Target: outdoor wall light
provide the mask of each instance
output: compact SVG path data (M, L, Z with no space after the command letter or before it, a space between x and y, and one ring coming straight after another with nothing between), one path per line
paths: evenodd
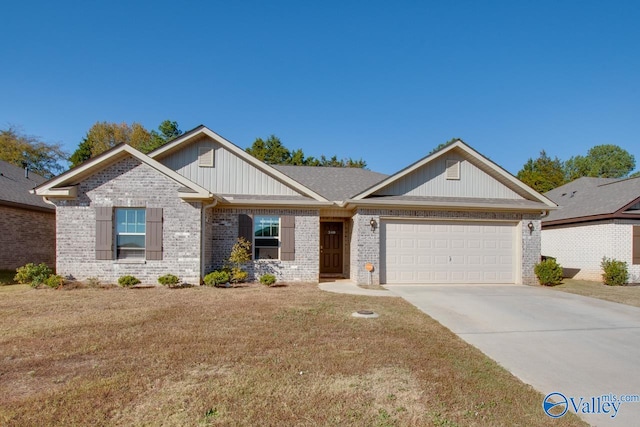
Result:
M375 231L376 227L377 227L377 223L375 219L373 218L371 218L369 223L371 227L372 232Z
M530 234L532 234L534 230L534 224L530 221L527 225L528 228L530 232Z

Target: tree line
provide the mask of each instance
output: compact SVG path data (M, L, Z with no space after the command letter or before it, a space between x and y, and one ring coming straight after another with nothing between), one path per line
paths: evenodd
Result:
M630 175L635 167L635 160L634 156L619 146L611 144L595 145L584 155L576 155L563 162L558 157L550 158L543 149L537 159L529 158L523 167L517 174L517 178L537 191L543 193L551 190L581 177L620 178L640 176L640 172Z
M87 132L71 155L65 152L58 143L46 143L41 138L27 135L14 125L0 130L0 159L21 167L29 167L32 171L45 177L50 178L66 170L66 163L74 167L124 142L145 153L152 151L183 134L176 121L165 120L154 130L149 131L138 123L129 124L125 123L97 122ZM576 155L563 162L558 157L550 158L543 149L537 159L529 158L517 174L517 178L541 193L546 192L581 177L619 178L640 176L640 172L630 175L635 167L635 157L617 145L604 144L592 147L585 155ZM328 167L326 166L366 168L367 164L363 159L339 158L335 155L328 157L322 154L320 157L306 156L302 149L288 149L276 135L270 135L267 139L256 138L252 145L245 149L247 153L268 164L278 164ZM435 147L432 153L459 139L454 138Z
M45 177L50 178L66 170L66 164L73 168L121 143L128 144L144 153L149 153L183 134L176 121L165 120L154 130L149 131L140 124L135 122L130 125L126 123L98 122L91 127L79 143L75 151L70 155L62 149L61 144L44 142L41 138L25 134L20 128L12 125L0 130L0 159L21 167L27 167L34 172ZM245 151L268 164L286 164L291 165L347 167L366 168L366 163L363 159L339 158L335 155L328 157L322 155L318 158L305 156L302 149L291 150L284 146L277 136L271 135L265 140L259 138Z

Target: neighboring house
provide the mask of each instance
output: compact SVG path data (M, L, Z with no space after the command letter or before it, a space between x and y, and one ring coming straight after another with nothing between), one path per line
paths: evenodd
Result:
M46 179L32 172L27 172L23 169L4 161L0 161L0 269L14 269L27 263L44 263L53 267L55 263L55 206L45 203L43 198L29 193L33 188L43 183Z
M155 283L159 275L170 273L197 284L207 272L222 267L238 237L251 241L253 261L247 267L252 278L270 272L281 281L318 281L320 277L346 277L358 283L536 283L533 268L540 258L540 216L556 206L459 140L389 177L368 170L313 167L271 166L260 161L202 125L147 155L123 144L39 186L35 191L57 205L57 266L59 273L81 279L94 276L112 282L122 275L131 273L147 283Z
M583 177L548 192L544 194L560 206L558 210L552 212L543 219L542 246L542 255L555 257L565 269L565 275L579 279L600 281L602 273L600 264L604 256L627 262L631 282L640 282L640 178L626 179L594 178Z

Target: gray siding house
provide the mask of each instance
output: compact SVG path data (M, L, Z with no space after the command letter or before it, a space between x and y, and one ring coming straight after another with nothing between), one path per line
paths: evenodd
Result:
M125 274L133 274L145 282L154 284L159 276L170 272L191 283L199 283L205 274L222 266L237 238L244 237L251 242L253 259L248 267L251 278L273 272L281 282L317 281L322 277L343 277L358 283L537 283L532 269L540 256L540 218L556 205L459 140L390 176L360 169L352 169L266 165L202 125L146 155L126 145L119 146L37 187L35 193L57 205L57 266L59 274L81 279L95 276L110 282Z

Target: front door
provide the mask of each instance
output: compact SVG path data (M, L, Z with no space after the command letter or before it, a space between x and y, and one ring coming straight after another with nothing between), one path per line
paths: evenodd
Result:
M320 260L320 274L343 274L343 223L339 222L321 222L320 231L321 231Z

